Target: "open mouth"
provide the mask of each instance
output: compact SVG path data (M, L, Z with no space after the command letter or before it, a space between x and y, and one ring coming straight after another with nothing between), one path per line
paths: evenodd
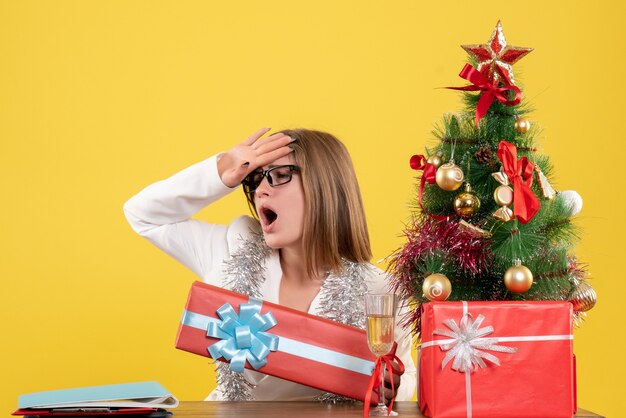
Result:
M261 217L264 224L268 226L274 223L278 217L278 215L274 211L269 208L266 207L262 207L260 213Z

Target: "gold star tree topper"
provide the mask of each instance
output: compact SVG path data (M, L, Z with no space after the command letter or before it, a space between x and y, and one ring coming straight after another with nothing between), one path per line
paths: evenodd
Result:
M533 50L532 48L518 47L507 44L502 28L501 22L499 20L490 38L487 43L478 45L462 45L463 49L478 62L477 70L483 74L489 80L496 85L501 82L507 85L515 85L513 74L512 65Z

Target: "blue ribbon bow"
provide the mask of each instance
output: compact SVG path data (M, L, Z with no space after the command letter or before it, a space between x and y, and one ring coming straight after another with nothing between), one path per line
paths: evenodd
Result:
M264 332L278 324L272 312L268 312L264 315L260 315L262 300L250 297L249 302L239 306L239 315L236 314L234 308L228 303L221 306L216 312L223 321L212 322L208 323L207 336L221 339L207 348L211 357L217 360L222 357L230 362L230 370L237 372L243 372L247 360L252 367L257 370L267 363L266 358L270 352L278 350L279 336Z

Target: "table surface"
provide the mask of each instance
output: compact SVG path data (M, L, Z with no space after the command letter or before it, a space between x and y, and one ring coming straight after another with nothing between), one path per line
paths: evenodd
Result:
M243 418L250 417L260 418L295 417L363 417L363 408L362 403L329 405L317 402L222 402L202 401L194 402L184 401L178 407L172 410L174 417L201 418L221 417L219 418L239 417ZM401 416L424 417L420 412L416 402L396 402L393 409ZM579 409L575 417L601 417L601 416L585 410Z

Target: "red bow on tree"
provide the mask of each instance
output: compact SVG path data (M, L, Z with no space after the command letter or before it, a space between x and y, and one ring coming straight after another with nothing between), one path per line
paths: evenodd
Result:
M367 418L369 414L371 400L371 396L375 387L379 388L381 384L382 369L386 368L388 376L392 376L394 374L401 376L405 370L404 364L402 362L395 354L397 346L397 343L394 342L392 349L389 354L377 358L372 376L369 382L367 392L364 401L364 418ZM393 396L388 407L388 414L392 410L395 394L395 388L393 378L390 379ZM398 370L394 369L392 365L392 361L396 361L399 368ZM384 397L384 393L379 393L379 397Z
M423 170L423 173L421 178L420 185L418 192L418 196L419 204L422 210L422 212L427 214L433 218L437 220L443 220L448 218L445 216L440 216L431 214L426 211L423 206L422 201L422 197L425 184L427 182L430 184L434 184L436 181L436 176L437 168L433 165L429 163L424 155L413 155L410 160L410 164L411 168L418 171Z
M496 84L492 84L484 75L471 65L466 64L460 73L459 76L471 82L473 85L461 87L446 87L449 89L468 91L483 91L481 95L476 108L476 125L478 126L480 119L484 116L495 99L508 106L513 106L519 104L521 100L521 92L518 87L511 85L500 87ZM515 92L515 98L512 100L508 100L504 93L507 91L511 91Z
M533 165L525 156L517 161L517 151L515 145L503 140L499 144L497 154L508 177L510 182L513 186L514 192L514 215L519 219L522 224L528 223L534 216L540 208L540 202L531 189L533 178Z

